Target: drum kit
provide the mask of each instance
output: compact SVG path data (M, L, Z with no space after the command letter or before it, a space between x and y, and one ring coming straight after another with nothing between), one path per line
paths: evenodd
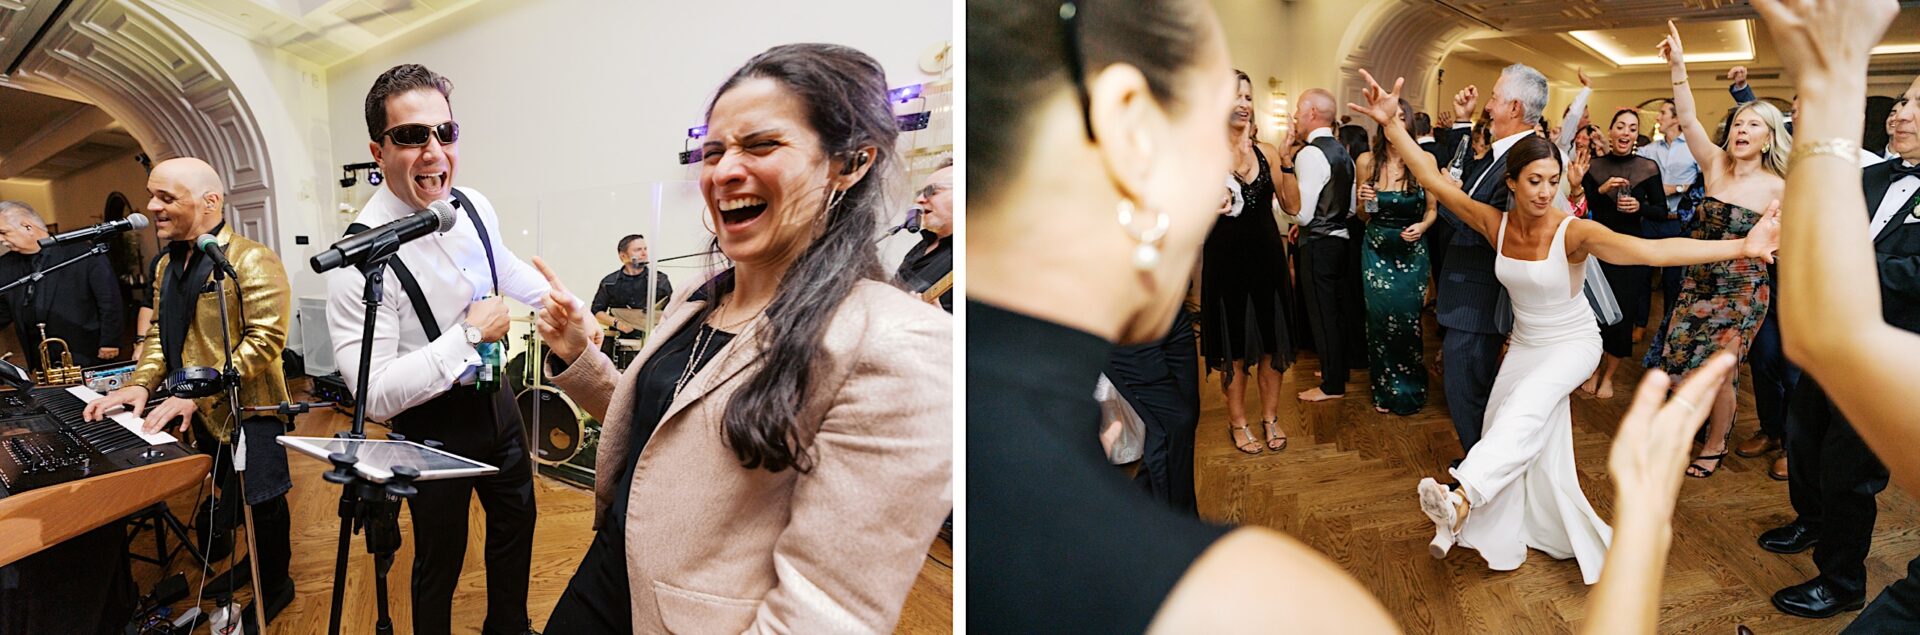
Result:
M563 392L545 381L541 362L546 354L545 345L534 329L529 328L522 340L521 352L509 361L506 374L515 392L515 400L523 421L529 425L536 459L547 473L591 487L600 425ZM643 338L616 338L614 333L607 333L601 350L608 353L617 368L623 369L637 357L644 342ZM532 322L532 317L514 317L515 322Z

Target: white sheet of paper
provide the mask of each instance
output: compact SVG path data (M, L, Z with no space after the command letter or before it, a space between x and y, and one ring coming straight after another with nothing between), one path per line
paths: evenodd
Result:
M177 439L163 430L152 434L146 434L142 432L143 421L126 410L122 409L108 417L150 444L159 445L177 442ZM103 397L97 392L83 386L73 386L66 388L70 393L84 401L90 403Z

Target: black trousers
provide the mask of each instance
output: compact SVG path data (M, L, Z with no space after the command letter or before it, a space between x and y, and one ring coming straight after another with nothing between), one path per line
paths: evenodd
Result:
M1774 289L1770 308L1749 350L1747 361L1754 381L1752 388L1761 431L1774 439L1785 439L1788 399L1801 377L1801 370L1786 358L1781 337L1778 317L1780 304L1777 285L1771 285ZM1771 272L1770 281L1778 278Z
M1791 468L1789 472L1790 500L1801 522L1813 528L1819 538L1812 555L1821 577L1852 594L1864 593L1866 580L1865 562L1877 513L1874 496L1888 485L1889 473L1815 381L1806 377L1795 386L1786 423L1786 448Z
M119 635L133 616L136 592L127 557L125 523L112 522L0 568L0 635Z
M1169 335L1160 341L1117 349L1109 355L1106 374L1143 420L1146 433L1141 464L1134 481L1157 499L1184 513L1197 516L1197 504L1194 486L1194 437L1199 418L1199 364L1191 314L1182 309L1177 313Z
M1321 391L1330 395L1344 394L1350 369L1356 361L1365 363L1364 350L1354 347L1355 324L1364 318L1364 310L1360 308L1357 250L1352 240L1333 237L1313 237L1302 240L1302 250L1305 260L1305 283L1309 317L1315 343L1322 362Z
M1661 306L1664 312L1670 312L1675 304L1685 268L1684 266L1649 268L1659 274L1664 302ZM1649 239L1661 239L1685 236L1687 234L1684 223L1678 219L1670 220L1660 220L1642 219L1642 237ZM1633 314L1635 326L1645 327L1650 324L1659 325L1663 316L1650 316L1651 301L1649 295L1649 301L1645 303L1647 308L1639 313Z
M267 596L292 583L289 573L291 550L290 540L291 520L285 493L290 488L285 449L272 439L285 429L285 423L269 417L249 418L242 423L247 438L248 464L245 472L235 472L231 444L219 443L196 415L195 422L196 451L215 456L214 480L219 492L209 499L207 508L196 511L196 517L211 525L195 529L197 534L209 530L219 533L231 532L243 522L240 479L246 478L246 499L253 511L254 537L260 544L250 547L260 572L259 595Z
M504 388L487 395L469 386L461 386L394 418L393 429L413 441L438 440L446 451L500 468L497 474L479 477L417 482L418 493L408 501L412 522L414 557L411 590L414 634L435 635L450 633L452 597L466 558L470 502L476 494L486 514L485 547L487 610L482 632L490 634L524 633L528 626L527 601L536 510L532 485L533 465L526 450L526 433L510 392Z
M1616 265L1602 261L1602 269L1625 317L1616 324L1600 326L1604 354L1621 359L1632 355L1632 333L1634 317L1645 315L1649 309L1650 291L1648 287L1650 268L1636 265L1630 266Z
M1907 576L1891 584L1865 608L1846 629L1842 631L1842 635L1908 635L1920 632L1920 557L1909 562Z
M631 587L625 566L624 531L612 529L609 524L597 531L586 554L557 603L544 629L547 634L611 634L632 632Z

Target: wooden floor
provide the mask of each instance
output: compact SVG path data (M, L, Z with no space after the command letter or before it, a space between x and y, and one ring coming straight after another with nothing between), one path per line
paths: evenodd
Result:
M1414 484L1427 475L1447 482L1444 469L1462 453L1447 415L1439 377L1430 376L1429 405L1416 415L1401 417L1372 411L1365 369L1352 373L1346 399L1316 404L1301 404L1293 395L1317 384L1318 359L1306 354L1284 376L1279 417L1292 440L1285 451L1251 456L1238 452L1229 441L1227 412L1216 374L1203 384L1202 417L1197 437L1196 475L1201 514L1209 519L1267 526L1289 533L1322 551L1375 593L1409 633L1557 633L1573 631L1585 616L1587 588L1574 561L1555 561L1536 551L1516 572L1492 572L1472 550L1458 548L1444 560L1432 559L1425 548L1433 527L1418 507ZM1765 476L1773 458L1730 458L1711 479L1686 479L1676 509L1671 554L1666 573L1660 633L1730 633L1742 622L1761 634L1839 632L1856 614L1812 621L1782 614L1770 605L1771 593L1816 575L1810 552L1778 556L1755 545L1758 533L1793 519L1786 486ZM1613 400L1576 397L1573 403L1575 449L1582 488L1602 518L1613 516L1613 492L1606 471L1606 451L1642 370L1631 360L1622 363ZM1907 561L1920 554L1920 507L1909 493L1891 487L1879 496L1880 509L1868 569L1870 597L1904 574ZM1744 366L1733 442L1738 443L1758 428ZM1258 395L1247 395L1250 428L1260 435ZM1437 345L1429 315L1426 354L1429 367Z
M290 459L294 485L288 496L293 523L291 573L297 588L296 600L271 623L271 633L295 635L327 632L339 522L336 513L339 489L321 479L323 464L296 455ZM538 511L528 607L535 629L544 624L584 554L592 536L592 492L544 476L534 478ZM952 633L953 587L950 546L937 539L905 604L896 633ZM453 624L455 633L477 633L485 616L484 543L484 517L477 500L472 508L468 556L453 603ZM375 620L375 588L372 562L361 536L356 535L351 549L342 633L370 633ZM403 541L389 576L390 611L398 633L410 632L409 573L413 556L408 511L399 516ZM326 436L350 428L350 419L328 411L300 416L294 435ZM144 593L161 576L157 566L135 561L132 570ZM188 491L170 501L170 507L186 521L194 504L194 494ZM200 580L189 555L181 554L167 571L187 571L191 586ZM153 550L151 537L144 533L134 546L142 554ZM369 437L384 437L384 428L369 424ZM190 598L175 607L180 611L193 604ZM203 610L213 610L211 599L202 603ZM251 595L240 592L242 603Z

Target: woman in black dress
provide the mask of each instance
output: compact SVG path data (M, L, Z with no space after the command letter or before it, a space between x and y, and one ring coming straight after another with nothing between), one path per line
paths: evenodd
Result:
M1591 219L1618 233L1634 236L1640 235L1642 216L1664 217L1666 202L1659 163L1634 154L1640 126L1637 110L1623 109L1614 114L1604 140L1609 153L1592 159L1582 182ZM1633 353L1632 321L1623 319L1616 324L1601 326L1604 360L1581 389L1603 400L1615 395L1612 377L1621 360ZM1601 261L1608 284L1626 316L1645 315L1650 301L1650 267L1636 265L1618 265Z
M1274 188L1268 157L1279 153L1276 148L1253 138L1252 81L1236 69L1237 89L1228 132L1232 145L1233 177L1245 202L1241 211L1221 217L1206 237L1201 270L1201 342L1208 369L1219 372L1226 397L1232 441L1241 452L1258 455L1263 447L1248 428L1244 401L1247 384L1236 381L1252 368L1257 369L1266 450L1284 450L1288 439L1278 424L1281 374L1294 359L1284 304L1291 295L1281 230L1273 212Z

